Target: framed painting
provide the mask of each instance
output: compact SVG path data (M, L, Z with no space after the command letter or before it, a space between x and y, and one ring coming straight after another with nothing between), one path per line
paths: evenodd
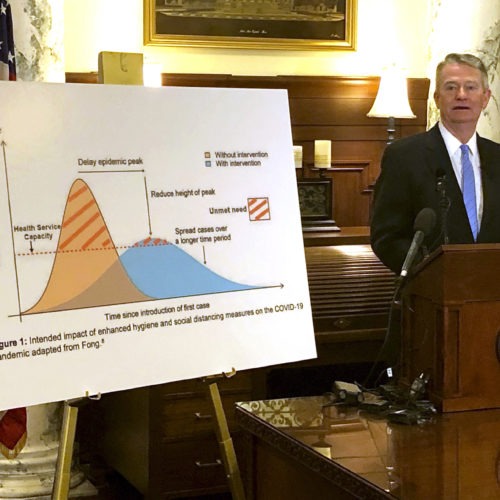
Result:
M315 49L338 50L355 50L356 40L357 0L144 0L144 44L151 45L260 49L280 49L303 50Z

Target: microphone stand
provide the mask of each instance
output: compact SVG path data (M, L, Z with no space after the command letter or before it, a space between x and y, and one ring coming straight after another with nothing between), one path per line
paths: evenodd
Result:
M385 371L390 379L397 379L397 371L400 360L398 358L401 349L402 293L408 279L408 275L404 276L396 276L395 284L395 288L390 302L385 339L369 372L363 384L364 387L368 387L369 382L373 376L376 366L381 362L386 361L388 366L383 370L379 374L374 382L373 386L376 387L384 371Z
M396 280L396 287L390 302L385 339L369 372L363 383L363 387L368 387L377 366L380 362L387 361L388 365L385 369L381 371L373 383L373 387L376 387L384 371L388 372L388 377L393 378L394 373L392 373L393 368L397 365L397 360L395 361L393 355L394 351L399 352L399 349L392 348L395 341L399 340L400 330L400 323L398 330L395 332L395 319L401 322L401 318L400 314L395 314L397 310L401 310L401 294L402 286L407 279L399 277Z
M407 279L418 252L423 246L424 239L432 230L436 221L436 215L434 211L428 207L420 210L415 219L414 226L414 235L403 263L401 271L396 280L395 290L392 298L389 310L388 324L384 342L370 371L365 380L365 386L367 385L377 364L382 361L384 355L389 363L387 371L391 379L393 375L388 372L391 368L399 363L397 356L399 355L401 338L401 314L396 316L399 320L399 325L397 331L395 331L394 319L395 305L401 311L401 303L400 299L403 287ZM381 373L376 381L378 383Z

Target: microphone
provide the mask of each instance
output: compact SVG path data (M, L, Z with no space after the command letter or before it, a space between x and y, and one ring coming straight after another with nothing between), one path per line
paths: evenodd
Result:
M447 214L450 207L450 200L446 193L446 174L445 170L441 167L439 167L436 172L436 189L439 194L439 203L441 218L441 233L443 236L443 240L444 244L448 244L449 242L447 223Z
M436 222L436 213L430 208L423 208L416 216L413 229L414 229L414 236L411 244L403 264L400 274L400 279L406 277L413 263L425 237L430 234L434 227Z

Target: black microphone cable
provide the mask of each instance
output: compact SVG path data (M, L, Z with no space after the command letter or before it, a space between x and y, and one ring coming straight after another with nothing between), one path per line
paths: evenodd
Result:
M441 232L440 237L442 234L444 244L448 244L449 240L447 222L447 216L451 203L449 198L446 192L446 185L447 179L445 170L441 167L439 167L436 172L436 189L439 194L439 204L441 224Z
M397 286L392 296L389 308L386 334L382 345L378 352L375 360L372 365L370 370L362 386L367 388L373 376L378 364L382 361L383 357L387 351L394 351L394 349L390 349L391 345L397 337L393 330L395 326L394 321L400 319L400 315L396 315L395 311L401 307L401 302L399 301L400 287ZM384 373L390 371L388 375L391 379L398 367L396 361L394 364L394 359L389 359L389 366L380 370L372 386L376 387Z
M395 329L394 319L396 307L401 308L400 298L402 290L417 254L423 243L424 238L432 232L436 222L436 213L430 208L423 208L417 215L414 222L414 236L401 270L400 274L396 279L396 285L389 308L388 323L386 334L383 344L377 355L377 356L363 385L366 387L371 378L378 363L386 356L390 364L388 369L394 370L397 366L397 360L400 332L401 328ZM387 369L383 369L375 381L378 382L383 373ZM400 314L395 317L400 319Z

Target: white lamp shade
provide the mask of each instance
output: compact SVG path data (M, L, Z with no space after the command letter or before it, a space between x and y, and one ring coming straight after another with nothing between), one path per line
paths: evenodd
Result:
M369 117L377 117L412 118L416 118L409 104L408 95L407 80L403 71L395 67L391 67L382 74L377 95L373 105L367 115Z

